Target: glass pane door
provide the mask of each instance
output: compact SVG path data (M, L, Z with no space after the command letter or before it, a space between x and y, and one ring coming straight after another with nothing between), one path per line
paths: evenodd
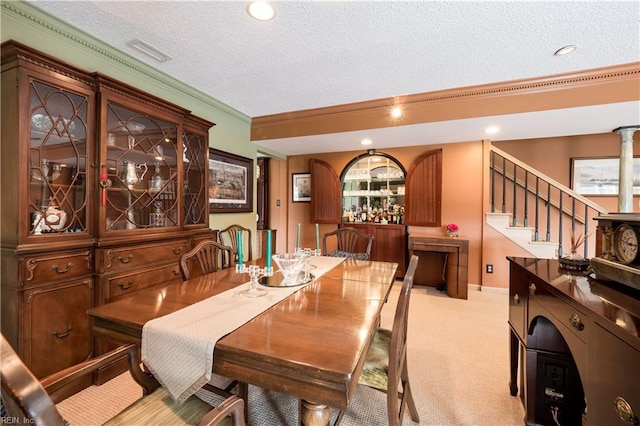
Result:
M360 223L369 222L386 224L390 223L403 224L405 188L405 173L403 168L394 158L384 155L364 155L352 160L345 168L342 175L342 193L343 222L353 222Z
M29 154L30 180L29 189L30 235L87 232L87 226L87 121L88 97L35 80L30 83L30 147Z
M179 226L177 190L178 172L177 128L176 124L142 114L116 104L107 104L106 150L106 162L102 167L100 180L102 188L101 201L105 209L105 231L114 231L172 227Z
M208 159L206 156L208 152L207 139L204 135L197 134L187 131L184 134L183 143L184 191L184 202L183 200L185 225L208 224L207 207L206 203L208 202L205 182L205 178L208 165Z

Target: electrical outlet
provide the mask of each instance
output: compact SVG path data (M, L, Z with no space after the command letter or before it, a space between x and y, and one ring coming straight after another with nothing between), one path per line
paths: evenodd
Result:
M278 208L281 204L280 200L278 198L276 201L276 206L278 206Z
M486 267L486 273L491 274L493 273L493 265L491 264L487 264Z

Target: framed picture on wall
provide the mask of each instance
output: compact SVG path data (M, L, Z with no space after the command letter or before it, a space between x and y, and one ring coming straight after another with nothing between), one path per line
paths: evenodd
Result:
M600 195L617 196L619 192L619 177L620 159L617 157L603 157L599 158L571 158L571 188L579 194L593 196ZM633 194L637 195L640 194L640 157L633 157Z
M210 209L210 213L226 213L249 212L253 211L253 160L247 158L210 148L209 153L209 171L208 194Z
M292 173L292 186L293 202L311 202L311 177L310 173Z

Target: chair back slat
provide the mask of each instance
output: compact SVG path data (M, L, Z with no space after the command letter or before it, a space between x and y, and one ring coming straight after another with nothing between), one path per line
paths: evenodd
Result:
M190 251L182 255L180 259L180 267L184 280L211 273L235 265L234 256L234 251L230 246L226 246L212 240L206 240L200 242Z
M370 258L373 239L373 235L363 233L353 228L341 228L323 235L323 255L353 258L366 259ZM327 248L327 242L332 237L336 237L337 251L330 252Z
M243 261L253 260L252 253L252 233L250 229L240 225L234 224L218 232L218 243L232 247L234 251L234 264L238 262L237 252L238 254L238 232L240 232L243 244Z

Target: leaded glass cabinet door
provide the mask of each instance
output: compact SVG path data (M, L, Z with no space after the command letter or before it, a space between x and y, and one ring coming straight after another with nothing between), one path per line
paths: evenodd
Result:
M359 223L364 222L370 222L387 224L391 223L402 224L401 217L404 213L405 195L405 179L406 173L403 167L395 158L383 153L376 153L372 155L367 153L354 158L344 169L341 176L342 186L342 221Z
M93 100L91 95L79 93L36 79L30 79L29 85L30 113L29 176L28 192L30 221L29 236L72 234L82 234L90 231L89 220L90 213L88 200L87 183L91 178L88 172L92 150L88 138L91 133L88 122L93 115Z
M100 227L107 233L119 231L149 230L179 227L179 199L177 193L182 152L177 143L179 127L176 123L144 113L116 103L106 103L106 124L103 135L103 160L100 166L100 202L105 215Z
M183 207L184 223L185 227L198 226L208 226L208 214L209 210L207 194L208 182L207 178L208 168L208 130L213 123L191 116L185 120L183 140L183 168L184 172L183 185Z

